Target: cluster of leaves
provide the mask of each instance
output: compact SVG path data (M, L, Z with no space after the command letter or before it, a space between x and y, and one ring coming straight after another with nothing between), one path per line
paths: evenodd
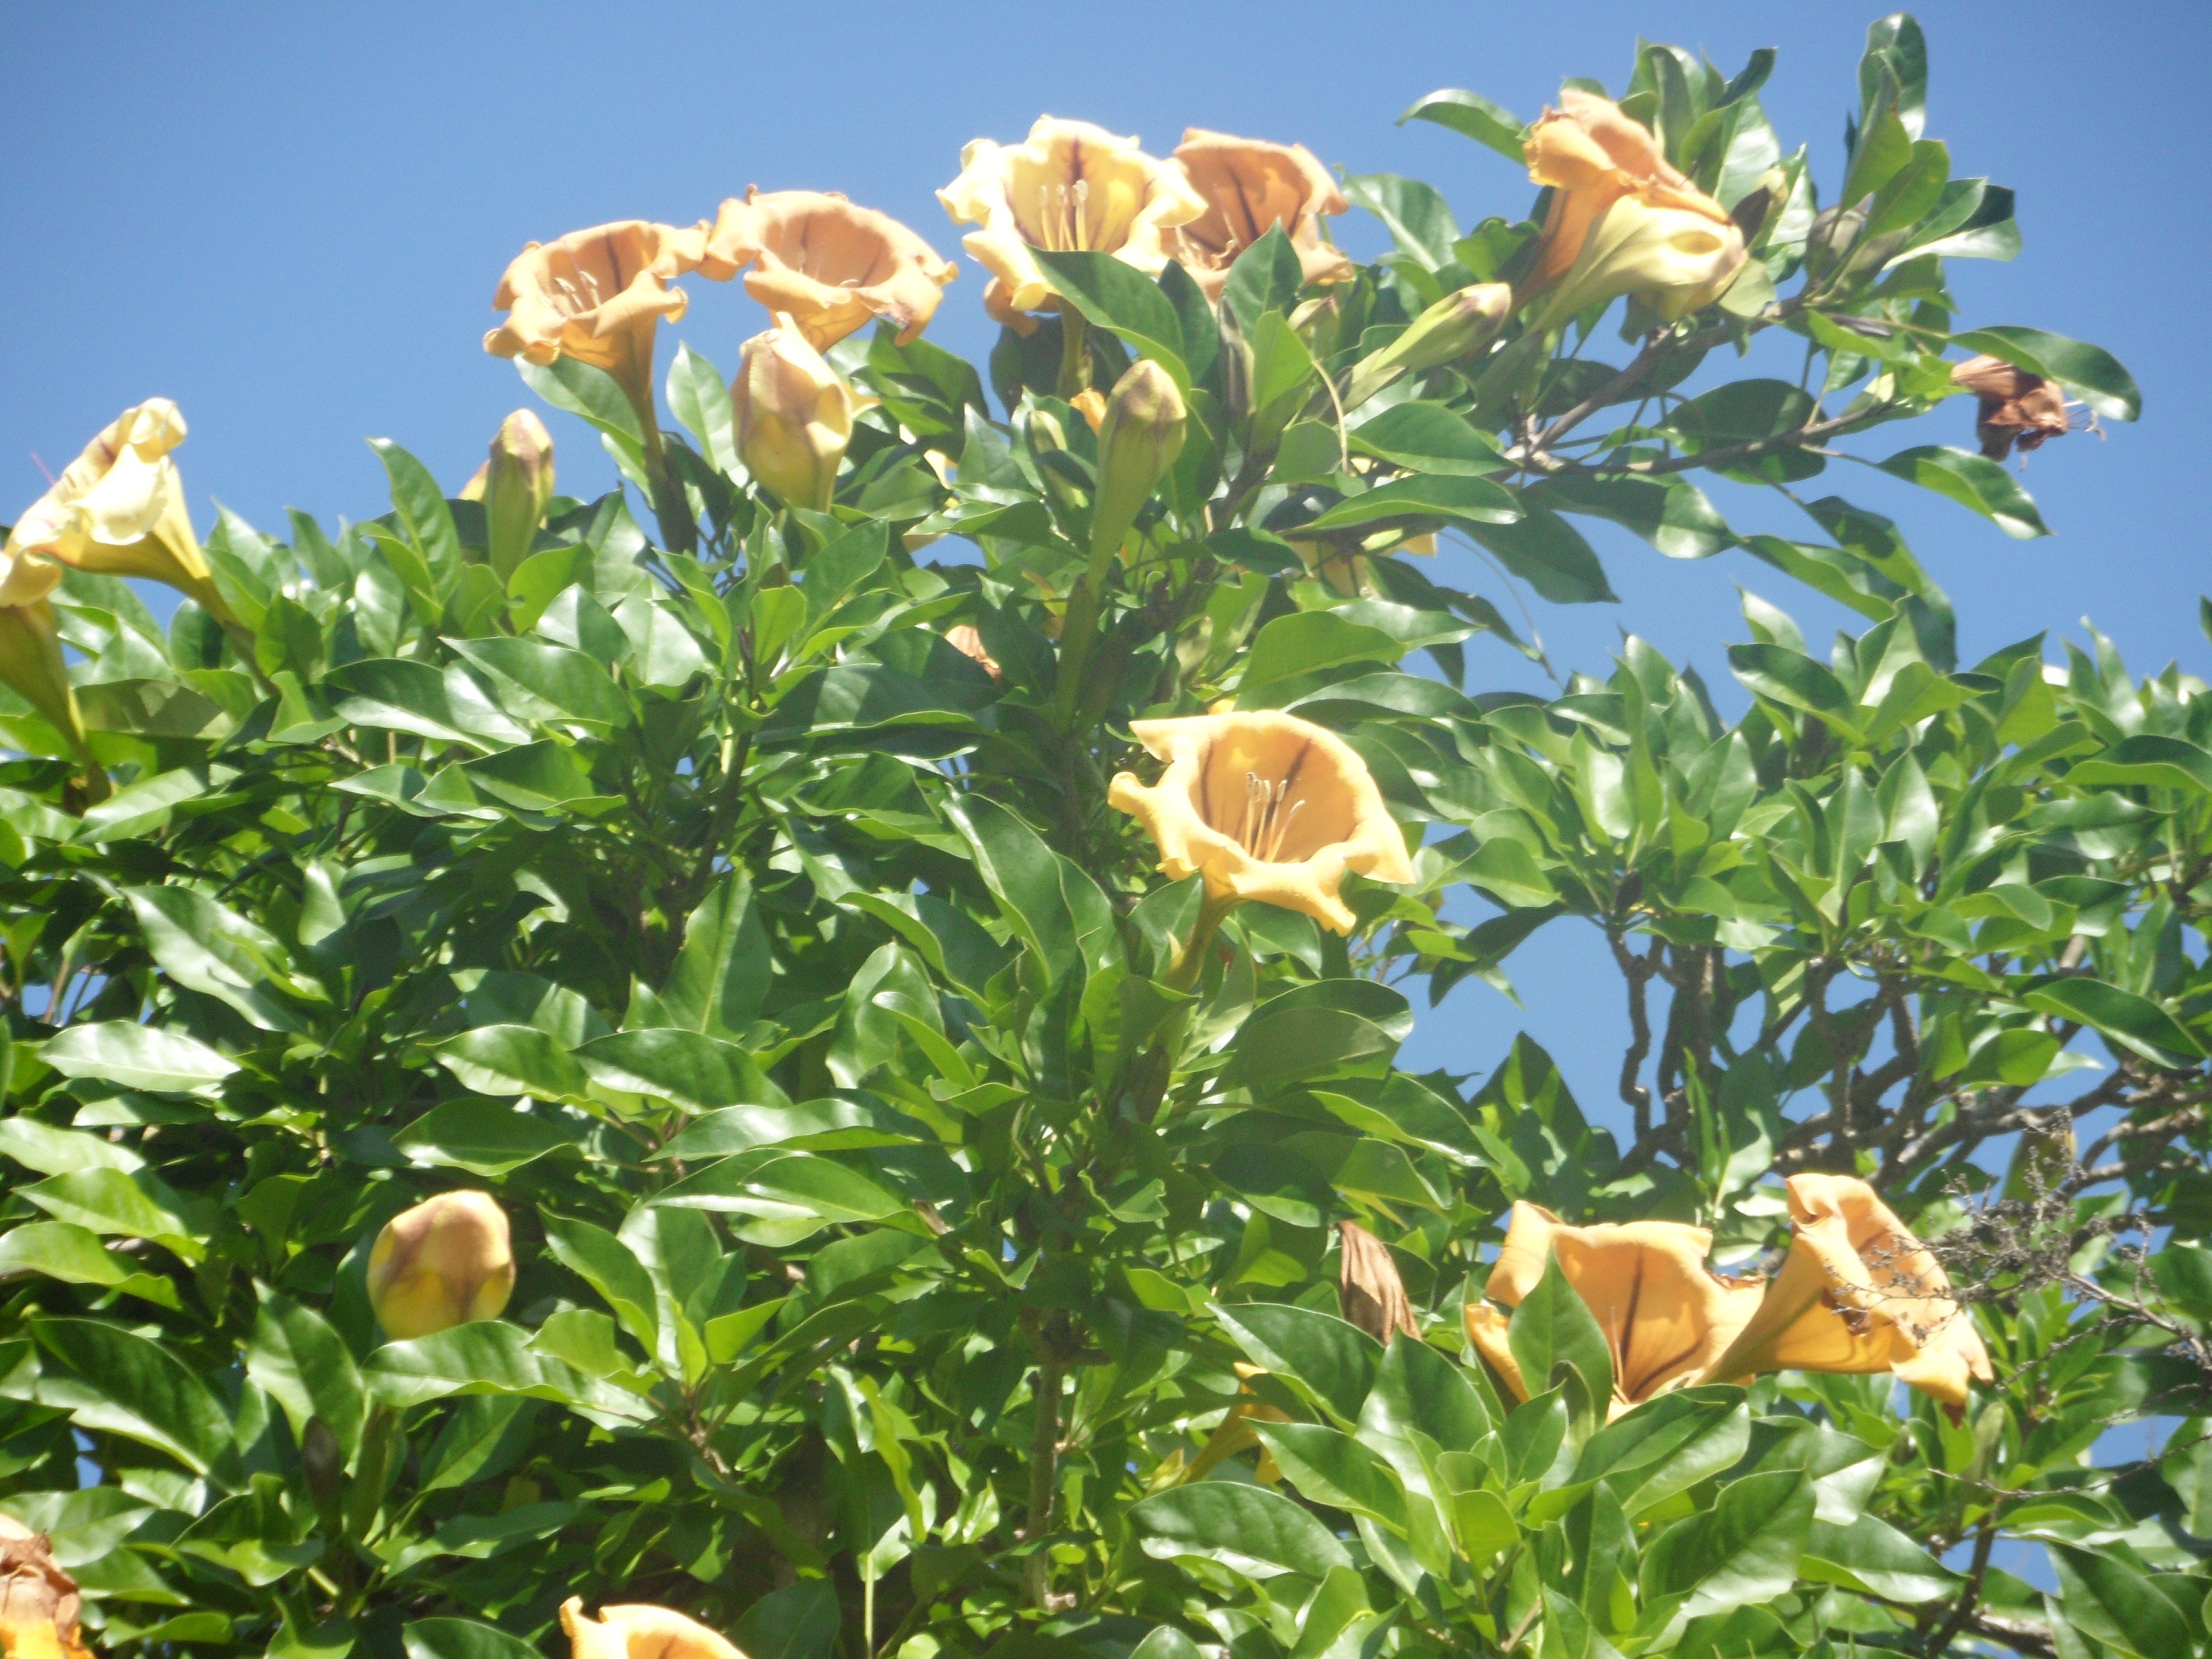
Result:
M1486 368L1430 369L1340 415L1348 370L1443 292L1514 270L1534 222L1457 228L1435 191L1392 178L1348 181L1399 246L1334 292L1305 290L1279 232L1246 251L1217 308L1172 264L1156 283L1102 255L1042 255L1087 336L1006 334L991 374L885 331L840 356L872 396L830 513L779 508L745 477L717 371L686 349L668 373L671 465L703 531L697 557L654 547L623 495L555 503L532 555L503 584L484 560L482 513L386 444L393 512L332 537L303 514L282 543L226 514L207 544L237 635L186 603L163 629L125 584L72 574L56 600L111 797L74 815L62 739L20 703L1 710L0 993L7 1011L0 1255L0 1509L51 1534L104 1648L316 1659L524 1659L569 1595L682 1607L763 1659L988 1653L1319 1659L1464 1653L1791 1655L1869 1646L2168 1657L2204 1642L2212 1425L2192 1419L2155 1465L2097 1463L2113 1423L2209 1411L2211 995L2201 949L2212 878L2212 692L2177 672L2137 684L2106 644L2054 670L2034 640L1960 670L1948 604L1885 519L1832 496L1805 506L1828 543L1735 536L1690 476L1785 490L1826 465L1832 441L1948 396L1947 344L2003 355L2130 416L2133 388L2101 352L2019 328L1950 334L1942 259L2011 252L2010 200L1920 137L1925 56L1910 19L1876 26L1845 186L1827 210L1758 111L1765 58L1731 81L1668 47L1641 51L1626 105L1725 206L1763 190L1747 277L1713 309L1649 333L1623 370L1510 330ZM1607 1338L1554 1274L1512 1326L1522 1374L1559 1386L1519 1404L1462 1344L1460 1312L1507 1206L1705 1223L1738 1264L1783 1237L1778 1175L1817 1167L1864 1174L1926 1232L2002 1231L2017 1203L2061 1246L2011 1254L1975 1292L2002 1378L1960 1425L1881 1378L1791 1377L1676 1393L1606 1423ZM1262 905L1234 912L1188 990L1168 971L1200 908L1103 796L1138 718L1232 700L1342 732L1419 847L1412 887L1350 882L1352 940ZM1575 515L1624 522L1675 556L1741 547L1869 619L1820 662L1782 610L1747 600L1739 722L1644 644L1553 700L1465 691L1464 641L1511 632L1492 600L1431 582L1390 550L1456 528L1553 602L1610 597ZM1571 915L1611 941L1629 997L1628 1145L1585 1119L1547 1056L1524 1038L1482 1082L1398 1070L1408 975L1491 980L1534 928ZM520 1279L506 1319L381 1343L364 1291L368 1241L396 1211L454 1184L491 1191L514 1220ZM1190 437L1085 617L1096 441L1058 389L1071 356L1106 387L1135 355L1186 389ZM1339 1315L1334 1221L1384 1238L1425 1334L1381 1344ZM2027 534L2040 521L2008 474L1966 451L1922 447L1882 464ZM647 487L643 434L604 376L563 363L524 372ZM1805 340L1804 383L1739 379L1678 394L1710 349L1773 330ZM1517 157L1520 123L1457 92L1415 108ZM2041 1589L1995 1556L2002 1540L2043 1546ZM2155 1231L2157 1255L2107 1249L2122 1213ZM2042 1085L2103 1056L2102 1079L2069 1099ZM1075 626L1094 629L1082 676L1056 672ZM1990 1156L2013 1135L2028 1150L1998 1188ZM1594 441L1572 434L1632 401L1630 423Z

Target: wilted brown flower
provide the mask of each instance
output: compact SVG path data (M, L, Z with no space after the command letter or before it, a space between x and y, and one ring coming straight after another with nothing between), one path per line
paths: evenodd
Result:
M76 1581L55 1563L48 1537L0 1514L0 1659L92 1659L80 1631L81 1595Z
M1163 244L1172 258L1184 265L1209 299L1218 300L1237 256L1279 225L1299 257L1304 280L1310 283L1348 281L1358 269L1353 261L1322 236L1321 216L1346 213L1349 205L1324 166L1304 147L1240 137L1193 127L1171 155L1207 209L1201 216L1168 230Z
M1349 1220L1340 1222L1340 1304L1344 1318L1386 1345L1394 1331L1418 1340L1420 1334L1402 1283L1389 1249L1375 1234Z
M2033 452L2049 439L2065 434L2072 428L2063 393L2058 385L1994 356L1983 354L1952 367L1952 381L1977 396L1979 406L1975 429L1984 457L2001 461L2008 458L2015 445L2023 453Z

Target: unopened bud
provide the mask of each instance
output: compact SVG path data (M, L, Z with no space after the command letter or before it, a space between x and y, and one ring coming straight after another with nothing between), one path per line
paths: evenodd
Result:
M82 1641L79 1623L82 1599L77 1583L55 1562L47 1534L35 1532L4 1515L0 1516L0 1653L10 1659L92 1659Z
M393 1218L380 1232L371 1252L367 1289L374 1312L387 1337L401 1340L426 1336L467 1322L496 1318L506 1306L516 1279L507 1218L495 1201L481 1192L457 1191L438 1195Z
M1156 362L1147 359L1137 362L1113 387L1098 433L1098 487L1094 500L1091 565L1095 575L1114 555L1146 499L1176 460L1184 440L1188 416L1183 398L1171 375Z
M745 342L732 394L739 455L756 479L788 505L825 511L832 500L837 472L850 441L854 415L863 404L806 339L789 316L779 313L776 326Z
M503 582L526 557L556 488L552 438L534 412L526 409L514 411L503 422L490 447L483 496L489 562Z
M1401 374L1422 371L1463 359L1489 343L1510 313L1513 290L1504 283L1484 283L1462 288L1428 307L1395 339L1355 366L1346 400L1346 408L1357 406Z

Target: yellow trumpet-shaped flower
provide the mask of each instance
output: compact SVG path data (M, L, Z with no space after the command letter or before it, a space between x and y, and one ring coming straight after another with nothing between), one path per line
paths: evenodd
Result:
M779 315L777 325L743 343L738 372L731 388L738 453L753 477L789 505L822 510L830 506L838 471L850 441L855 414L871 401L855 395L808 341L793 318Z
M1531 179L1555 191L1533 264L1521 287L1519 301L1550 293L1549 318L1571 316L1602 300L1625 294L1641 295L1662 318L1672 320L1711 302L1727 289L1747 257L1742 234L1726 210L1666 160L1652 134L1609 100L1571 88L1563 91L1561 110L1545 110L1525 142Z
M963 238L965 249L993 274L984 296L986 309L995 319L1021 326L1020 313L1057 307L1058 302L1031 250L1106 252L1148 275L1157 275L1170 260L1163 234L1200 218L1208 209L1180 167L1141 152L1134 137L1118 137L1091 124L1041 116L1024 143L1006 147L981 137L964 147L960 175L937 194L954 221L981 227Z
M1163 242L1170 257L1185 266L1209 299L1218 300L1236 257L1273 228L1281 227L1299 258L1305 282L1321 283L1348 281L1357 272L1355 263L1322 235L1321 217L1347 212L1349 204L1327 169L1304 145L1285 145L1190 127L1171 157L1206 206L1204 213L1170 230Z
M79 1620L82 1599L76 1582L54 1561L49 1537L0 1514L0 1659L93 1659L82 1640Z
M386 1335L399 1341L428 1335L465 1323L498 1318L513 1291L516 1273L507 1218L494 1200L480 1191L455 1191L437 1195L394 1217L380 1232L372 1250L367 1274L369 1301Z
M186 424L173 401L156 397L127 410L99 433L40 499L26 510L6 540L10 568L0 582L0 604L17 604L45 596L60 579L60 565L94 574L158 580L187 594L222 621L231 616L215 588L188 514L181 479L171 453L186 437Z
M1859 1374L1888 1371L1941 1402L1955 1419L1963 1413L1972 1380L1989 1383L1995 1378L1985 1348L1966 1311L1948 1294L1951 1284L1942 1266L1863 1180L1810 1173L1787 1181L1794 1235L1789 1258L1767 1288L1759 1310L1710 1369L1712 1380L1733 1381L1780 1369Z
M705 252L708 226L703 220L688 229L643 221L623 221L569 233L548 244L529 243L504 272L492 303L510 313L507 321L484 336L484 349L492 355L546 365L566 355L614 375L634 405L650 411L652 363L658 323L682 318L689 300L669 282L697 268Z
M1613 1418L1669 1389L1699 1381L1759 1306L1760 1286L1715 1274L1705 1264L1711 1236L1705 1229L1661 1221L1573 1227L1544 1207L1522 1200L1515 1205L1503 1249L1486 1285L1486 1302L1469 1301L1464 1316L1469 1340L1521 1400L1530 1394L1508 1343L1508 1319L1493 1303L1516 1308L1541 1281L1548 1258L1556 1255L1562 1274L1594 1315L1611 1348L1614 1389L1607 1415Z
M882 212L854 205L840 193L795 190L765 193L749 189L746 197L723 201L698 268L702 276L725 281L745 270L744 290L772 313L789 316L816 350L823 350L879 317L893 324L902 345L918 336L936 312L943 287L956 279L957 266L942 258L915 232Z
M746 1659L741 1650L711 1629L672 1609L653 1605L610 1605L602 1607L600 1618L595 1620L583 1613L581 1598L571 1597L560 1608L561 1624L572 1642L572 1659Z
M1109 804L1136 817L1159 848L1161 871L1176 880L1202 874L1208 899L1217 904L1252 899L1309 915L1340 933L1349 933L1357 919L1339 892L1347 871L1401 884L1414 877L1403 840L1361 757L1337 735L1307 721L1277 711L1133 721L1130 730L1152 755L1169 763L1157 783L1146 787L1128 772L1117 775L1109 787Z

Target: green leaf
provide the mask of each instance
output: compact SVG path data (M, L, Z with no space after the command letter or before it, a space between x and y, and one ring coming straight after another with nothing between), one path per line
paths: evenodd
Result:
M1633 1516L1737 1464L1749 1444L1750 1422L1742 1389L1710 1386L1662 1394L1599 1430L1584 1446L1573 1472L1571 1485L1604 1479Z
M457 1618L431 1618L409 1620L402 1627L401 1632L407 1659L543 1659L535 1646L507 1632L477 1620Z
M1404 653L1405 646L1381 629L1347 620L1330 610L1291 612L1274 618L1261 629L1247 656L1238 697L1242 707L1246 694L1346 663L1360 661L1394 663Z
M728 386L714 363L680 343L665 376L665 392L671 411L699 441L702 452L721 473L736 478L745 475L737 451L732 407Z
M296 1032L306 1028L301 1012L278 993L324 1000L320 987L292 971L289 952L275 937L228 907L192 889L179 886L123 888L120 892L132 908L146 946L163 971L178 983L223 1001L262 1030Z
M479 1321L412 1340L386 1343L370 1356L362 1371L369 1394L377 1401L399 1409L452 1395L498 1395L549 1400L623 1416L641 1415L641 1408L626 1395L589 1381L565 1364L530 1350L528 1334L517 1326L497 1321Z
M2032 538L2050 533L2032 499L2006 468L1980 454L1950 447L1920 446L1902 452L1879 464L1881 470L1948 497L1988 519L2014 538Z
M810 1153L778 1152L762 1158L748 1154L726 1159L673 1184L656 1196L658 1205L750 1215L763 1222L787 1224L793 1230L788 1240L794 1243L831 1224L884 1221L896 1217L912 1219L905 1200L866 1176L832 1159Z
M174 1285L167 1278L134 1269L128 1260L107 1251L95 1231L70 1221L20 1223L0 1238L0 1273L36 1273L66 1283L86 1284L114 1289L175 1311L180 1305Z
M617 1235L583 1221L540 1213L548 1249L556 1260L589 1283L623 1324L649 1353L656 1351L659 1337L657 1303L651 1275L632 1250Z
M2068 1618L2085 1634L2137 1659L2164 1659L2191 1650L2188 1625L2179 1611L2136 1567L2112 1552L2095 1552L2054 1542L2045 1544L2062 1589L2061 1603Z
M1517 163L1523 162L1525 125L1499 106L1471 91L1448 88L1437 90L1417 100L1397 118L1400 125L1416 118L1438 125L1481 143Z
M730 1632L732 1641L750 1659L829 1659L836 1650L842 1620L836 1585L827 1577L805 1578L754 1602Z
M2146 733L2124 738L2105 752L2075 763L2067 772L2068 783L2084 786L2102 784L2136 785L2177 788L2200 793L2212 792L2212 754L2197 745L2173 737Z
M431 664L413 659L375 659L349 664L331 672L323 683L331 696L333 711L353 725L410 733L440 742L455 742L482 752L532 741L533 734L501 711L458 665L441 672Z
M1291 534L1338 531L1402 518L1440 518L1486 525L1510 524L1522 517L1522 507L1510 490L1486 477L1422 473L1388 483L1339 501Z
M65 1373L46 1369L38 1382L40 1402L64 1407L82 1428L117 1433L162 1450L201 1476L212 1475L230 1450L233 1438L229 1419L198 1375L161 1345L104 1320L40 1317L27 1322L40 1346L69 1369Z
M1352 429L1347 439L1352 450L1420 473L1441 475L1491 475L1507 470L1495 441L1450 407L1438 403L1411 400L1389 405Z
M1618 603L1596 555L1583 535L1559 515L1523 495L1524 517L1516 523L1473 526L1468 532L1516 576L1528 582L1540 597L1559 604Z
M1346 1432L1321 1425L1255 1423L1254 1430L1300 1493L1311 1501L1370 1516L1401 1534L1408 1526L1406 1493L1389 1463Z
M575 722L611 731L632 723L630 703L604 666L583 652L540 639L495 637L472 640L448 640L447 643L486 675L505 712L520 719Z
M887 1113L874 1113L846 1099L826 1097L786 1107L739 1106L716 1110L692 1121L653 1155L658 1159L680 1158L695 1161L730 1156L760 1146L780 1146L801 1150L826 1151L915 1143L917 1134L884 1126L899 1121Z
M1994 325L1954 335L1953 343L1966 350L1996 356L2034 374L2056 381L2081 397L2099 415L2122 421L2136 421L2141 412L2141 393L2132 376L2112 356L2100 348L2039 330L2012 325Z
M454 581L462 562L459 536L441 489L427 468L410 453L387 439L370 439L370 447L378 453L389 476L391 501L411 544L422 558L434 583L441 590Z
M1416 1433L1426 1436L1446 1452L1469 1450L1492 1425L1480 1395L1465 1373L1426 1343L1398 1334L1388 1344L1359 1416L1361 1433L1409 1442Z
M1798 1571L1802 1577L1906 1604L1934 1603L1954 1594L1960 1583L1913 1540L1873 1516L1862 1516L1846 1526L1814 1522Z
M1521 1374L1532 1392L1543 1392L1559 1382L1563 1366L1579 1378L1580 1396L1570 1391L1570 1401L1590 1426L1602 1425L1612 1400L1615 1382L1610 1346L1593 1312L1567 1279L1554 1255L1547 1255L1543 1277L1511 1314L1508 1340Z
M1433 273L1455 263L1453 246L1460 233L1443 196L1426 183L1386 173L1346 176L1342 191L1352 204L1376 215L1390 232L1399 248Z
M945 814L972 847L977 869L1009 925L1037 955L1048 975L1055 981L1075 969L1120 959L1111 908L1095 881L1078 866L1057 854L1018 817L978 794L968 793L946 800Z
M686 921L683 946L659 999L662 1009L674 1024L712 1036L737 1040L758 1016L769 988L771 965L769 939L756 911L750 882L741 866L726 873Z
M601 1088L664 1100L687 1112L696 1113L740 1104L784 1104L782 1094L766 1077L749 1053L736 1045L690 1030L661 1028L617 1032L598 1038L575 1050L574 1058Z
M38 1057L66 1077L94 1078L125 1087L160 1092L188 1093L210 1090L238 1069L236 1064L198 1040L178 1032L119 1020L69 1027L41 1045Z
M459 1099L444 1102L393 1135L393 1145L414 1162L434 1167L457 1168L494 1179L574 1142L574 1136L545 1118L495 1100Z
M468 1089L493 1097L531 1096L543 1100L582 1097L587 1086L585 1073L560 1039L534 1026L501 1023L463 1032L430 1048L431 1054Z
M286 1412L296 1438L304 1433L309 1418L319 1418L333 1431L343 1456L349 1461L358 1446L365 1406L364 1389L357 1367L338 1334L316 1312L264 1287L246 1355L246 1374Z
M1606 518L1633 532L1669 558L1704 558L1735 544L1737 538L1700 489L1681 478L1568 474L1547 478L1522 492L1528 503L1556 511Z
M1287 1572L1320 1580L1332 1570L1352 1565L1346 1548L1314 1516L1291 1499L1255 1486L1222 1481L1204 1481L1166 1491L1138 1503L1127 1512L1130 1532L1147 1555L1165 1560L1188 1554L1211 1559L1252 1578L1268 1578Z
M1294 988L1263 1003L1237 1035L1231 1064L1222 1077L1225 1086L1265 1089L1295 1078L1391 1054L1412 1029L1410 1010L1399 992L1365 980L1324 980Z
M1141 356L1160 362L1187 393L1191 381L1184 355L1181 323L1175 307L1156 282L1110 253L1091 252L1052 252L1036 248L1032 253L1055 291L1091 323L1120 337Z
M1243 329L1249 334L1259 327L1261 319L1271 311L1287 315L1296 307L1297 297L1305 285L1302 263L1280 224L1273 224L1267 233L1237 253L1223 289L1223 299ZM1185 318L1185 339L1191 337L1191 320ZM1209 318L1206 331L1218 334L1218 326Z
M1745 644L1729 647L1729 659L1734 675L1754 693L1789 707L1818 715L1849 735L1856 735L1856 706L1832 672L1813 658L1780 645Z
M1789 1591L1813 1523L1816 1497L1811 1480L1800 1469L1750 1474L1724 1486L1711 1510L1676 1522L1648 1547L1639 1572L1646 1599L1688 1593L1676 1616L1686 1619L1739 1605L1765 1603Z
M544 366L518 358L515 365L524 381L545 401L582 417L601 431L627 444L632 454L642 447L642 431L636 415L613 376L605 371L564 356Z
M2088 1025L2107 1038L2159 1066L2178 1070L2192 1068L2203 1056L2204 1049L2163 1009L2147 998L2102 980L2058 976L2022 993L2020 1001L2036 1011Z
M99 1234L149 1239L187 1261L198 1262L205 1254L202 1241L170 1206L183 1202L151 1176L109 1169L94 1169L64 1174L16 1189L17 1194L58 1219Z
M1383 1351L1372 1337L1340 1317L1288 1304L1250 1303L1215 1306L1214 1316L1255 1364L1294 1382L1343 1423L1355 1422L1377 1374Z

